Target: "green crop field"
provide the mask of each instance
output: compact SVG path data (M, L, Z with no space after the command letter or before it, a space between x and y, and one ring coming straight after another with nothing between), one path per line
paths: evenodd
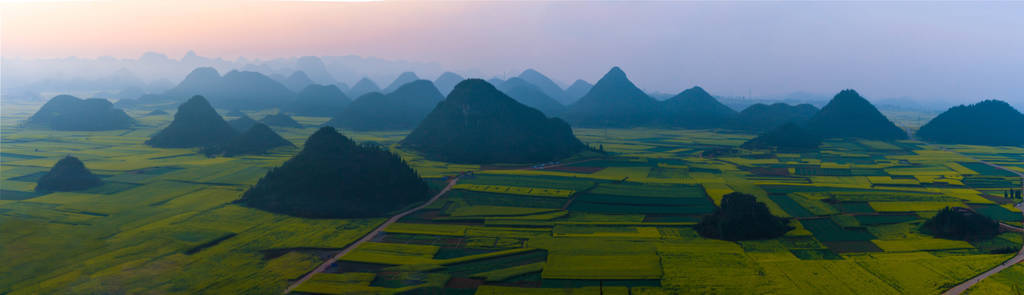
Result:
M1019 234L1005 233L991 240L965 242L933 238L918 230L925 220L946 206L966 207L1006 223L1019 224L1022 215L997 193L1021 181L971 158L1010 163L1024 161L1024 150L948 145L949 151L912 141L827 140L820 151L788 154L741 150L714 158L708 151L736 148L753 135L708 131L641 129L576 129L576 134L585 144L602 145L609 154L580 159L565 167L531 170L433 162L396 146L407 132L342 132L360 142L372 141L391 148L436 185L439 178L473 170L453 190L422 210L406 216L294 290L304 294L389 294L405 292L435 294L655 294L706 293L936 294L1005 261L1023 242ZM191 149L156 149L142 143L170 120L169 116L146 117L136 129L98 132L61 132L24 129L16 125L29 114L17 107L3 110L3 151L0 158L0 294L195 293L275 294L383 222L384 218L354 219L305 219L264 212L232 203L270 169L297 153L297 148L281 148L259 156L208 158ZM753 194L776 215L787 217L793 230L775 240L732 242L702 238L693 226L720 204L723 195L733 192ZM35 193L35 181L62 156L74 154L105 181L105 185L79 193ZM1023 270L1017 265L971 288L971 294L1020 293ZM300 147L313 128L283 128L276 131ZM327 118L296 117L305 124L320 124Z

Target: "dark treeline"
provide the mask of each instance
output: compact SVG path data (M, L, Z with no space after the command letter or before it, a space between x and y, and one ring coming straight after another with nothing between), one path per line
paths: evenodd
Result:
M924 223L921 228L922 232L941 238L960 240L979 240L992 238L999 233L999 224L995 220L965 208L954 208L946 207L938 212L936 215Z

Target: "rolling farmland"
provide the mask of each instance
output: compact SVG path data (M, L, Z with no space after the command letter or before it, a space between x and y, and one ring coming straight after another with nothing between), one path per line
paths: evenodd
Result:
M945 206L966 207L1011 225L1021 226L1020 214L1003 195L1004 190L1021 187L1020 178L977 162L973 158L1018 168L1024 163L1024 149L947 145L948 151L914 141L827 140L820 151L787 154L758 151L721 152L738 146L752 135L703 131L643 129L576 129L576 133L585 144L602 145L609 155L587 154L567 165L541 169L495 168L430 161L396 147L405 132L342 132L360 142L372 141L393 148L438 189L444 185L442 177L470 170L453 190L425 208L403 218L293 290L298 293L350 294L420 292L431 294L649 294L720 293L937 294L1001 263L1022 247L1022 235L1008 232L989 240L967 242L936 239L917 230L923 222ZM100 132L58 132L23 129L15 125L29 111L15 107L4 109L0 179L3 189L0 204L0 274L0 293L276 293L387 219L305 219L275 214L232 204L246 188L298 151L283 147L261 156L207 158L192 149L156 149L142 143L171 116L147 116L138 129ZM792 230L779 239L733 242L701 238L692 227L730 192L752 193L777 216L787 217ZM35 180L61 157L68 154L81 158L106 184L83 192L42 194L34 192ZM978 294L1003 293L1022 289L1018 264L967 291ZM314 128L275 128L285 138L300 146ZM313 126L326 118L295 117L300 123Z

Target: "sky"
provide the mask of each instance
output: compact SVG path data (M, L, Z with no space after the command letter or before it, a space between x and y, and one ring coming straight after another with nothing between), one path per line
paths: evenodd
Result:
M136 58L148 50L180 58L188 49L210 57L270 58L309 55L357 55L399 60L435 62L455 71L477 71L497 75L511 75L532 67L566 84L580 77L593 83L612 66L619 66L644 90L675 93L698 84L717 96L770 96L802 91L829 95L850 87L869 98L911 97L923 101L975 101L992 97L1024 104L1024 2L665 2L415 1L344 2L332 1L185 1L97 1L0 4L0 54L7 58L99 57Z

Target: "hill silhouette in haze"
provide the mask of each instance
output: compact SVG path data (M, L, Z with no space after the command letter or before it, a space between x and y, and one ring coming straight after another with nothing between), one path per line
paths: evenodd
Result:
M241 116L235 119L226 122L232 127L232 128L239 132L244 132L250 128L254 125L258 123L257 121L246 115L242 114Z
M560 103L546 94L533 84L529 83L524 80L517 77L514 77L507 80L503 83L499 85L495 85L497 89L521 103L525 105L539 110L548 116L554 116L559 114L565 110L565 106Z
M399 87L393 92L387 94L371 93L361 96L354 101L338 115L325 124L351 130L408 130L413 128L444 98L429 80L418 80Z
M232 109L262 109L278 107L292 100L296 94L285 86L272 78L256 72L242 71L231 71L221 77L215 69L203 67L195 69L178 85L164 93L164 97L168 97L174 101L195 95L201 95L207 98L212 105L223 108Z
M346 93L348 97L353 98L357 98L368 93L375 92L380 92L381 90L377 84L368 78L364 77L351 87L348 93Z
M301 128L302 125L289 116L281 113L277 113L266 116L258 121L270 126L283 127L297 128Z
M429 159L459 163L523 163L552 161L568 157L584 149L584 145L574 136L569 125L560 119L547 117L540 111L522 104L501 92L489 83L479 79L468 79L458 84L449 96L434 109L400 144L419 152Z
M776 103L769 105L759 103L749 106L740 112L733 127L734 129L759 132L773 129L789 122L800 124L804 124L820 110L809 104L802 104L794 106L783 103Z
M114 105L105 99L98 98L82 99L68 95L59 95L52 98L23 123L28 127L39 127L65 131L92 131L126 129L135 124L135 120L126 114L123 110L114 108Z
M201 147L221 143L235 136L238 132L225 122L204 97L197 95L180 105L171 124L155 134L144 143L154 147L173 148Z
M585 95L589 92L593 85L581 79L578 79L565 90L566 100L562 104L568 105L572 104Z
M300 71L296 71L289 76L283 80L278 81L294 92L298 92L310 85L316 84L308 77L305 72Z
M898 140L907 138L907 134L878 111L876 107L853 90L848 89L840 92L824 107L808 121L807 126L813 132L827 138L859 138L879 140Z
M388 94L395 91L400 87L408 83L415 81L420 80L416 74L412 72L403 72L390 84L380 91L384 94Z
M279 167L271 170L243 195L237 203L267 211L309 218L352 218L385 216L389 213L429 198L429 191L425 182L398 156L377 146L359 145L330 127L323 127L308 138L301 152Z
M283 110L301 116L313 116L328 117L336 115L342 111L351 101L336 85L324 85L310 84L299 92L295 100L286 106Z
M570 103L570 99L565 95L565 91L556 83L546 76L533 69L526 69L517 77L535 86L550 97L561 104L566 105ZM492 84L496 86L501 84Z
M329 85L337 82L334 77L330 74L321 58L314 56L304 56L297 59L295 64L299 71L304 72L315 84Z
M60 160L44 175L38 179L35 191L40 192L69 191L75 191L82 190L98 186L102 184L101 178L91 173L78 158L68 155Z
M443 96L447 96L456 85L464 79L463 77L457 74L450 72L445 72L438 77L438 78L434 80L434 84L438 89Z
M656 120L661 112L657 101L656 101L634 85L619 67L614 67L605 74L593 87L589 92L567 108L566 112L561 116L577 127L632 127L650 125Z
M942 113L924 125L916 132L916 136L926 141L947 144L994 145L1024 145L1024 115L1005 102L997 100L986 100L975 104L955 106Z
M207 155L217 155L222 154L229 157L244 154L262 154L273 148L284 146L294 146L293 144L282 137L266 125L262 123L256 123L247 130L223 143L209 146L202 148L201 152Z
M741 147L748 149L774 149L780 152L795 152L816 150L820 145L823 140L819 135L810 132L797 124L792 122L788 122L764 133L742 144Z
M662 102L661 101L662 109L665 113L662 119L667 126L689 128L693 129L714 128L720 128L726 126L734 120L739 115L736 111L722 104L703 89L695 86L680 93Z

